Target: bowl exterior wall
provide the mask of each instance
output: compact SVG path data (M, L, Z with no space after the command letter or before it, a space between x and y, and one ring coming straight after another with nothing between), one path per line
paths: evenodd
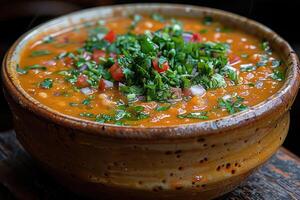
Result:
M47 119L37 116L23 108L8 95L6 95L14 115L14 123L18 139L28 152L60 182L74 192L81 193L95 198L100 197L130 199L210 199L228 192L238 185L255 169L263 163L274 153L284 140L288 131L289 123L289 113L285 112L281 115L271 115L248 126L229 131L216 134L177 140L159 139L155 141L133 140L127 140L90 135L80 131L55 124Z

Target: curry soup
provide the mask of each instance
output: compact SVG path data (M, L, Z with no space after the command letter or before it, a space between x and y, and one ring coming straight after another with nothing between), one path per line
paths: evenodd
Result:
M166 18L157 14L150 16L143 16L137 15L127 18L119 18L93 23L86 23L83 27L74 29L56 36L46 35L41 36L26 46L17 69L19 79L25 91L44 105L65 114L102 123L108 123L129 126L162 126L194 123L219 118L239 112L244 112L250 107L263 101L276 92L283 84L286 69L277 54L272 51L268 43L244 32L227 27L207 16L203 19L179 18Z

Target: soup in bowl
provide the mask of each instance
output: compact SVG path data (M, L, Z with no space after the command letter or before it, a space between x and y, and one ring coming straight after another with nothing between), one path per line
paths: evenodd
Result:
M3 76L6 96L14 115L15 127L18 138L28 152L63 184L73 191L93 197L144 199L210 199L230 191L270 157L282 143L287 133L289 125L289 109L297 93L299 85L298 58L288 44L271 30L255 22L233 14L213 9L190 6L161 4L138 4L96 8L78 12L53 20L38 27L21 37L12 47L5 58L3 69Z

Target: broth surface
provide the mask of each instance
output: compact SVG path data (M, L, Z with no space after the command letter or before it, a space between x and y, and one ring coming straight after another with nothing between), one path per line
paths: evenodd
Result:
M88 84L84 87L78 87L78 76L73 84L66 80L66 75L60 72L74 68L74 59L62 56L68 52L76 52L78 48L82 48L89 35L88 33L98 25L91 25L87 23L83 28L78 28L54 37L42 35L37 38L26 47L22 55L18 70L18 78L26 92L43 104L62 113L72 116L96 121L121 125L146 126L162 126L193 123L219 118L238 112L245 112L248 108L265 100L279 90L283 83L285 67L278 55L269 48L268 43L244 32L227 27L211 19L176 18L182 25L184 32L191 32L193 37L197 37L195 42L204 43L208 41L225 44L230 47L227 51L228 65L236 70L239 78L237 82L232 81L229 77L225 76L226 86L215 88L205 88L204 92L196 88L196 94L183 94L187 90L182 89L181 100L169 101L146 100L138 97L132 102L128 101L129 96L119 91L118 87L106 87L113 82L123 82L112 80L106 83L104 91L97 88L91 89ZM157 16L142 16L130 31L135 34L143 34L147 31L154 32L172 23L170 19L161 19ZM105 27L116 35L126 34L133 23L133 18L117 18L98 23L101 27ZM138 116L134 119L121 112L125 104L125 111ZM157 70L162 77L165 72L163 65ZM108 116L114 116L113 119L104 118ZM169 63L168 70L174 67ZM95 50L88 56L93 57ZM132 106L134 111L130 111ZM138 79L137 75L133 77ZM115 114L117 110L121 111Z

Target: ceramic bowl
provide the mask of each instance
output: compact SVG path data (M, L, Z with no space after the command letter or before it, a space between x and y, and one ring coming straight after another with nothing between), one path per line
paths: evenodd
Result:
M132 4L94 8L77 12L55 19L35 28L24 35L11 47L4 60L2 72L6 97L13 112L16 133L19 140L32 157L61 183L72 191L94 198L112 199L211 199L228 192L238 185L257 168L273 155L283 142L288 132L290 116L289 111L297 93L299 85L299 64L297 56L288 43L268 28L258 23L240 16L219 10L194 6L169 4ZM69 27L77 26L87 21L130 15L137 13L153 13L154 12L174 16L189 16L197 18L205 16L211 16L227 25L241 29L260 38L264 38L270 41L272 48L279 53L288 68L287 75L284 85L277 93L258 105L252 107L247 111L219 119L192 124L163 127L124 127L113 125L103 124L67 116L49 108L30 97L21 87L15 70L24 46L31 40L41 33L65 30Z

